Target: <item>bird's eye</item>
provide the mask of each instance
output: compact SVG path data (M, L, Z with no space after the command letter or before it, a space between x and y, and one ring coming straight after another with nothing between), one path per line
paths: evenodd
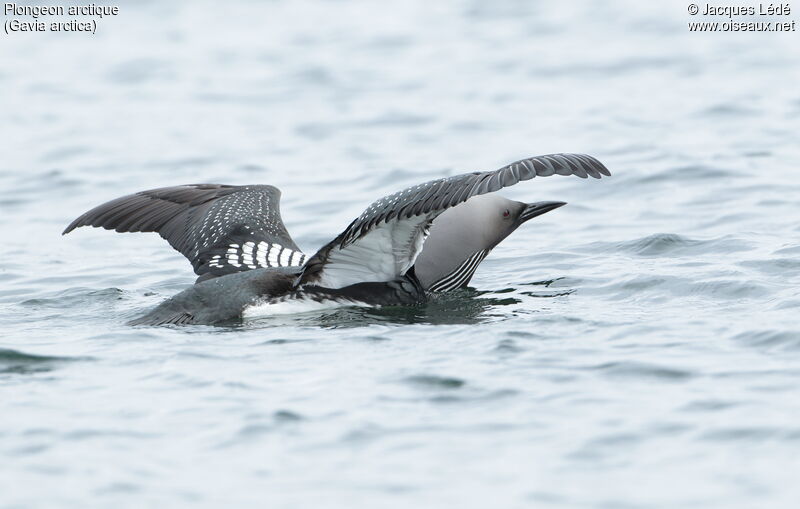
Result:
M507 208L503 213L503 217L509 217L510 213L510 212Z

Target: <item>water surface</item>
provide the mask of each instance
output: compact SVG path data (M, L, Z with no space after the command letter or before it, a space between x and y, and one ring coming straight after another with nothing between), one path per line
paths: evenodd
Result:
M4 507L556 507L561 508L798 507L800 460L800 215L800 59L796 33L688 33L685 3L404 2L397 6L350 0L334 2L123 2L119 18L103 20L96 35L4 34L0 80L2 158L0 170L0 504ZM129 328L124 322L193 283L190 265L156 236L82 229L62 238L59 233L77 214L128 192L180 183L269 183L282 188L284 221L303 250L311 252L342 230L370 201L408 185L459 172L496 168L524 156L564 151L594 154L614 173L602 181L563 177L537 178L502 193L524 201L564 200L570 205L531 221L505 241L481 264L470 289L436 299L424 307L376 310L350 309L258 320L231 327Z

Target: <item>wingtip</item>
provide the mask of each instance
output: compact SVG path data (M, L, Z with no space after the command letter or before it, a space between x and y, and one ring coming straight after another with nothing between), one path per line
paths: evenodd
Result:
M596 168L598 172L607 177L611 177L611 172L607 168L607 167L598 161L598 165ZM602 178L599 176L595 177L598 178Z
M72 222L63 230L61 234L62 236L67 234L79 227L84 225L84 224L80 222L80 217Z
M596 157L585 154L582 155L588 158L593 163L593 167L598 173L608 177L610 177L611 173L605 165L600 161ZM602 177L599 175L592 175L599 180Z

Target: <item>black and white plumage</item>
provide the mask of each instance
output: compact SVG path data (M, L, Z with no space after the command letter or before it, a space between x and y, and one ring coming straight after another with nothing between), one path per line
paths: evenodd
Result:
M291 238L282 221L279 208L280 192L276 187L268 185L235 186L214 184L197 184L161 188L140 192L113 200L94 208L77 218L64 230L65 234L80 226L93 226L123 232L157 232L175 249L188 258L200 279L259 268L298 266L304 263L306 257Z
M423 249L416 261L416 273L422 285L430 292L443 292L466 287L479 265L493 248L525 222L564 205L564 202L542 202L524 203L507 199L497 194L487 194L474 197L462 204L446 211L438 216L432 227Z
M610 174L602 164L591 156L575 154L554 154L520 160L494 171L476 172L438 179L404 189L374 202L335 239L310 258L304 270L301 282L318 282L329 285L342 285L351 284L368 274L387 278L405 273L414 263L428 234L429 228L434 219L445 211L473 197L491 193L537 176L574 175L585 178L590 175L596 178Z
M574 154L555 154L524 159L494 171L476 172L438 179L405 189L374 202L339 235L309 258L302 267L285 269L259 268L257 247L262 241L299 251L283 225L278 208L279 191L271 186L181 186L145 192L115 200L86 213L70 225L64 233L84 224L126 231L157 231L192 261L198 274L227 272L213 280L200 282L163 303L135 324L212 323L252 314L253 309L264 309L267 314L280 303L299 300L356 302L371 305L407 304L424 301L426 287L449 289L465 285L482 259L495 245L524 221L560 206L564 202L543 202L530 204L479 198L532 177L557 174L599 178L610 173L600 162L590 156ZM419 277L414 269L429 234L438 224L438 218L449 210L454 222L471 220L456 209L467 201L477 205L464 206L463 211L478 211L478 215L497 214L502 220L486 222L487 237L475 249L463 241L458 256L450 258L448 271ZM264 215L255 220L256 228L248 221L259 213L251 201L248 209L232 211L236 199L256 200ZM213 234L204 233L203 227L226 213L236 218L230 223L221 224ZM232 244L245 246L252 237L253 252L227 253ZM146 200L162 200L161 212L153 213ZM216 306L214 300L225 300L225 306ZM442 258L444 254L432 253L432 258ZM216 206L221 199L232 200ZM214 192L227 194L215 198Z
M430 284L428 292L445 292L465 287L474 274L478 266L489 253L490 249L485 249L474 252L465 259L450 272Z

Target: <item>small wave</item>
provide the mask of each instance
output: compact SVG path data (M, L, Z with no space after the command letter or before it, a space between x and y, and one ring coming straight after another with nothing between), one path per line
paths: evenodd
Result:
M413 127L428 124L433 122L434 118L426 115L416 115L400 112L388 112L366 120L353 123L358 127Z
M129 494L141 492L143 490L143 486L128 482L112 482L102 486L97 489L97 493L102 494Z
M621 242L598 242L590 244L586 247L592 252L626 252L645 257L656 257L669 254L670 256L683 255L697 255L707 253L721 252L728 253L747 250L751 248L745 241L730 235L709 239L694 239L674 233L657 233L640 238Z
M288 410L282 410L284 409L275 411L273 415L273 419L278 423L298 422L304 420L304 418L301 414Z
M408 377L404 380L408 383L422 388L439 389L455 389L463 387L466 383L464 380L458 378L424 374L422 375L416 375Z
M427 400L433 403L451 404L464 403L468 404L480 401L490 401L512 397L518 395L519 391L512 389L500 389L491 391L475 391L469 394L465 393L458 393L458 395L452 392L440 393L432 396Z
M759 110L744 106L741 104L721 103L705 108L698 112L698 116L705 117L736 117L753 116L759 114Z
M134 438L143 439L159 437L161 433L151 432L147 432L131 429L120 428L116 429L86 428L74 429L64 433L63 436L66 440L73 441L78 441L100 439L111 437Z
M688 182L702 180L719 180L733 178L742 175L738 172L720 167L698 164L692 165L678 166L643 174L640 176L636 176L631 179L631 186L659 183Z
M646 292L657 292L662 296L695 296L722 299L759 298L770 293L766 286L753 281L735 280L722 280L696 281L690 278L667 275L660 275L646 276L640 275L624 281L614 283L604 288L606 292L616 291L618 297L626 297Z
M499 341L492 350L493 352L503 354L517 354L525 351L525 349L520 347L513 340L509 339L504 339Z
M644 256L656 256L698 245L700 241L695 240L676 234L664 233L660 233L620 244L619 248Z
M712 413L717 412L738 406L742 403L715 399L699 399L685 404L681 409L682 411L690 413Z
M782 310L787 309L791 309L800 308L800 299L790 299L792 300L787 300L780 302L775 305L775 309Z
M84 287L77 287L58 292L55 297L47 298L37 298L25 300L20 303L23 306L37 308L56 308L61 309L77 305L104 303L123 299L124 295L124 291L118 288L107 288L98 290Z
M11 349L0 349L0 374L27 374L51 371L59 363L77 360L83 360L86 358L75 358L52 356L34 355Z
M664 366L652 363L647 363L636 361L621 361L617 362L610 362L590 367L591 370L598 371L607 376L614 377L654 379L658 379L666 381L685 381L695 376L692 372L682 369Z
M69 172L58 168L53 168L48 164L45 170L30 172L18 170L14 171L8 171L10 182L0 190L0 201L7 205L37 204L42 198L43 190L59 189L68 194L68 189L73 189L80 185L81 181L77 179ZM62 195L53 195L54 203L59 199Z
M690 293L694 295L700 295L721 298L739 299L740 298L756 298L766 296L772 293L767 287L754 281L736 280L714 280L710 281L702 281L694 283L690 289Z
M744 261L737 263L740 266L753 268L765 274L773 275L786 276L797 274L800 270L800 260L792 258L770 258L772 259L750 260Z
M800 350L800 331L760 330L754 330L741 333L733 337L733 340L748 345L761 348L783 350L796 351Z
M607 62L590 63L586 62L574 63L567 63L563 65L537 65L528 72L538 77L544 74L551 76L573 76L594 77L619 76L629 74L633 74L651 69L661 69L682 64L681 59L658 57L630 57Z
M753 442L761 442L771 440L796 440L796 436L792 431L775 427L762 427L754 426L750 427L736 426L727 426L713 429L702 434L699 438L703 440L727 442L729 441L738 442L744 441Z
M789 246L777 250L772 254L781 255L800 255L800 246Z
M596 460L601 458L614 451L624 448L628 449L634 447L644 439L644 435L637 433L623 433L609 433L589 440L568 455L570 458L579 459L587 459Z

